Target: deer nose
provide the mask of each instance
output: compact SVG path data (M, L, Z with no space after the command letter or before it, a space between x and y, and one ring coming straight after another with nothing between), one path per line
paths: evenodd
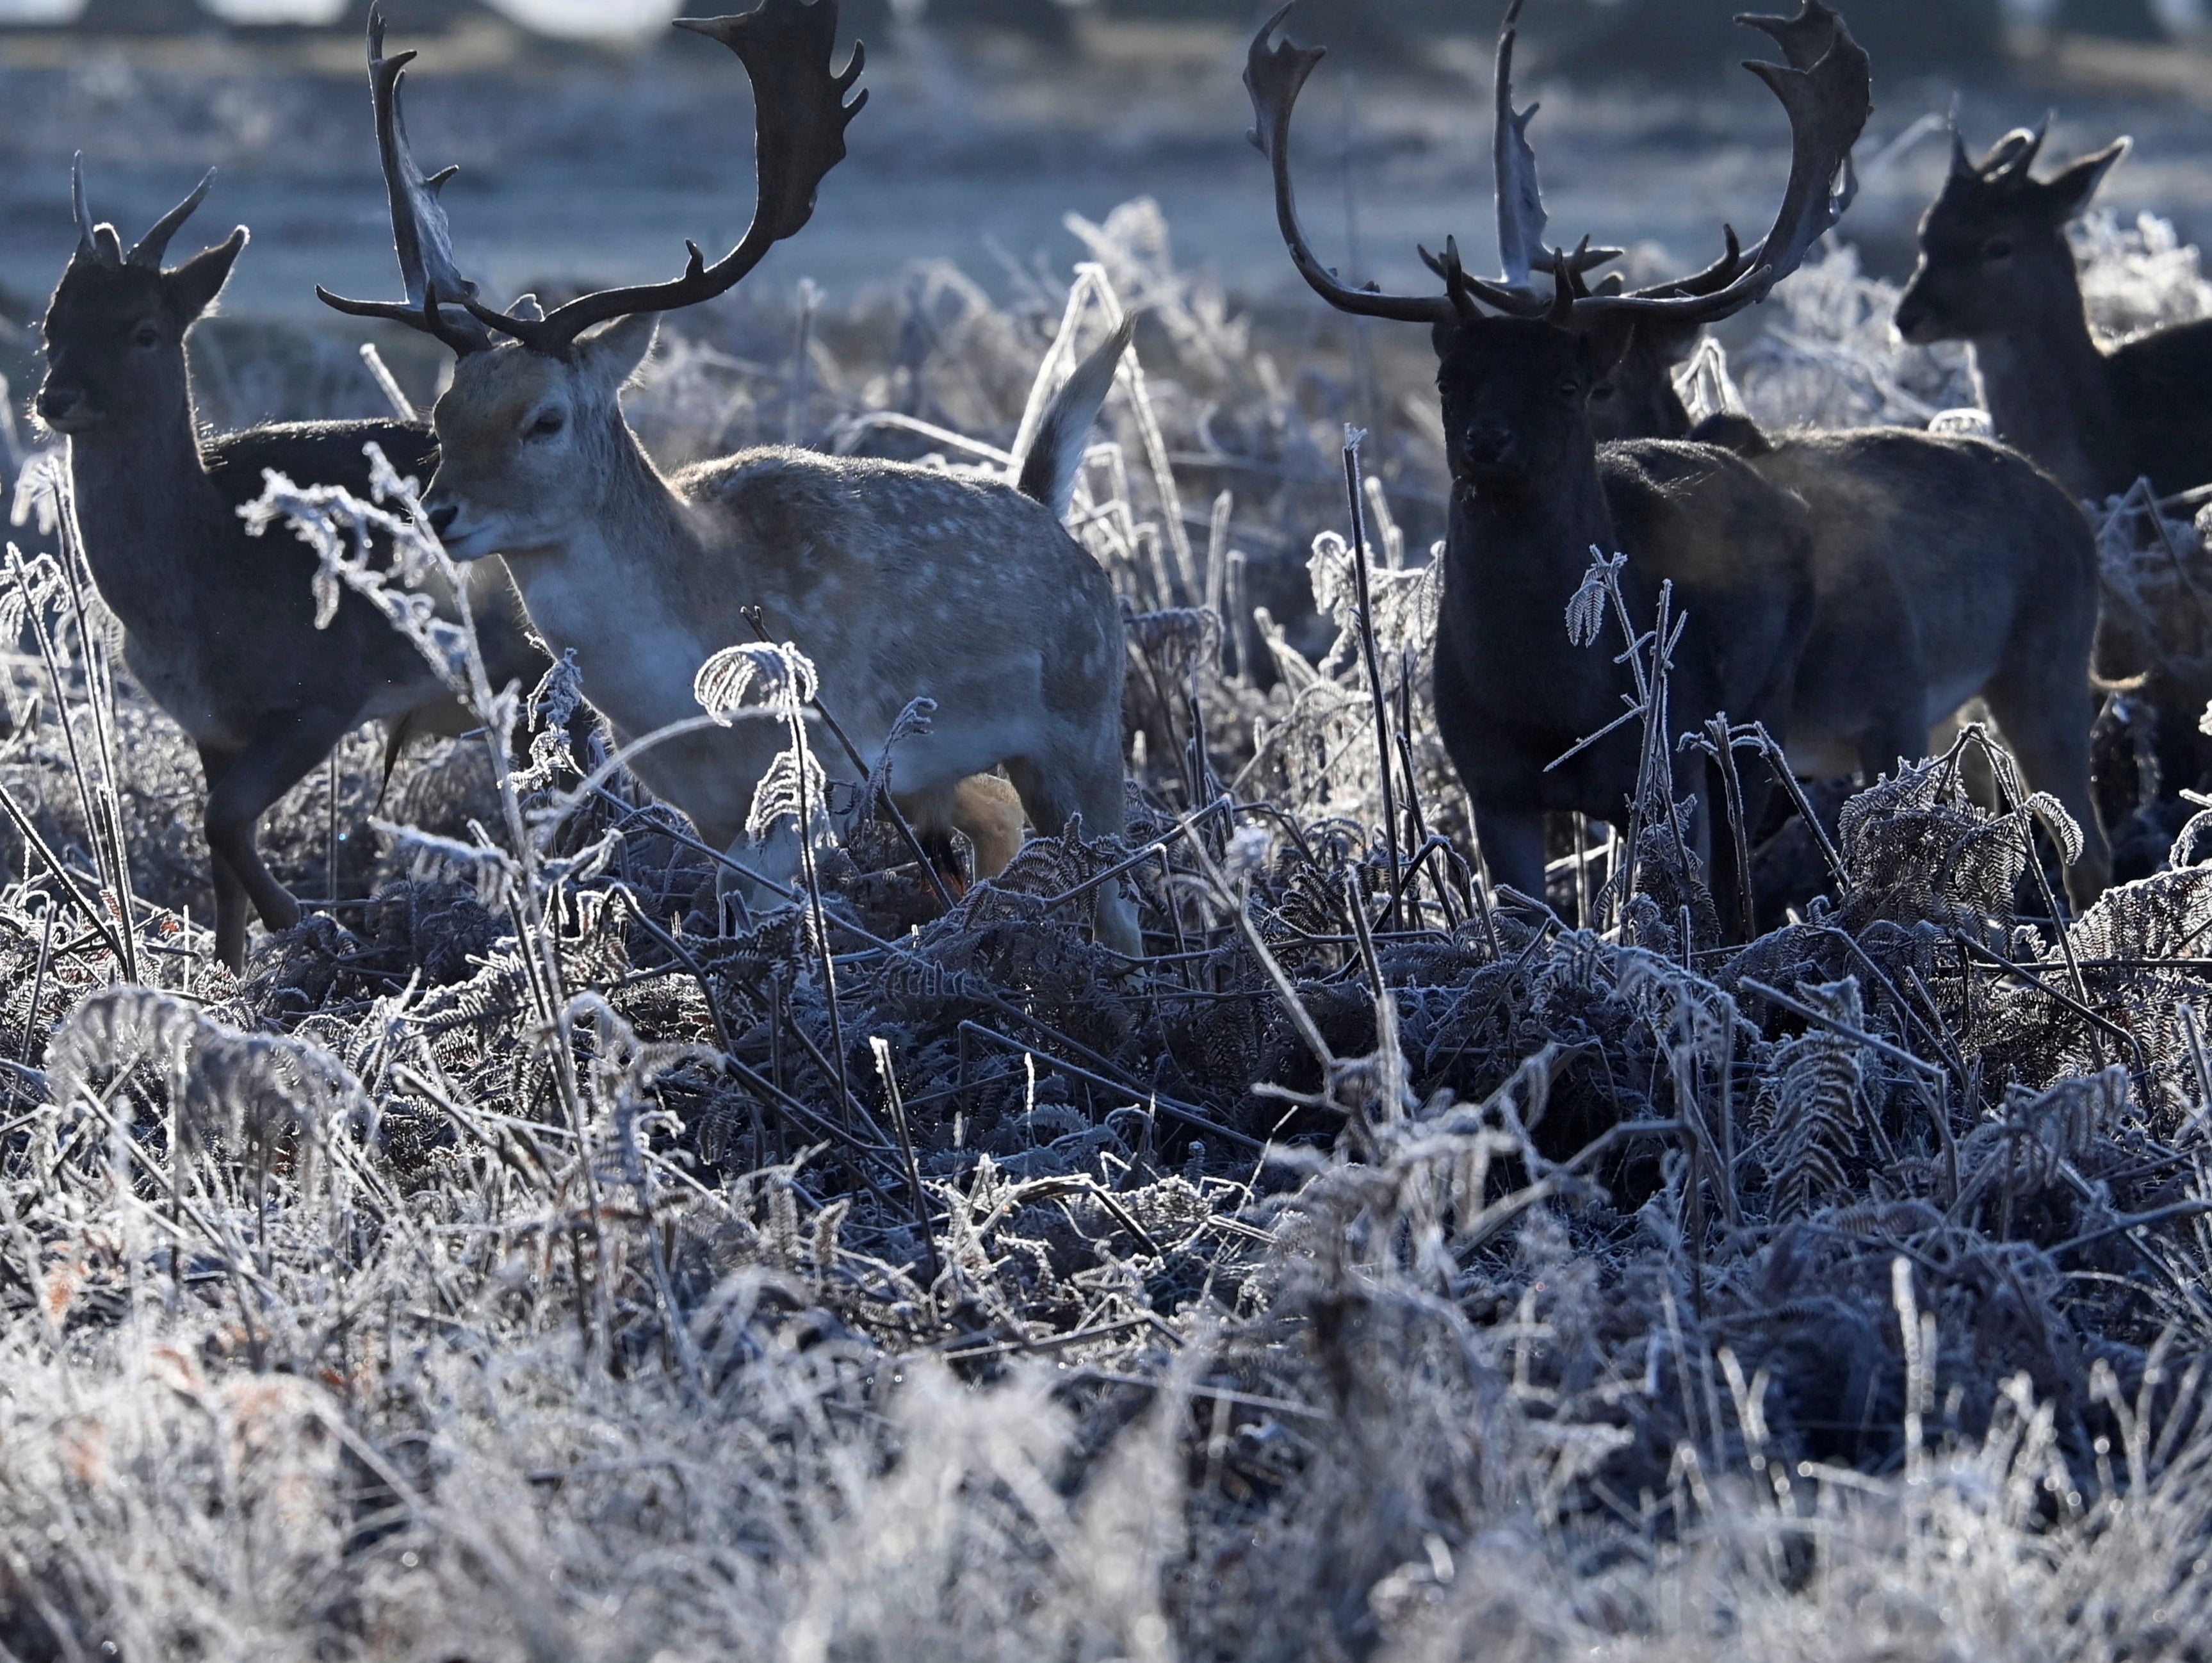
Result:
M1517 436L1512 426L1502 421L1475 423L1466 430L1462 447L1468 460L1479 463L1495 463L1505 460L1514 450Z
M427 509L427 517L434 533L442 539L447 535L458 517L459 509L456 504L448 503L438 504Z
M39 415L45 420L51 422L64 419L80 405L82 396L80 389L49 385L40 389L36 400Z

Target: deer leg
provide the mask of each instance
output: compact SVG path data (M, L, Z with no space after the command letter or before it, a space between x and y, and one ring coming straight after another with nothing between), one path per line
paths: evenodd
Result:
M1065 767L1038 764L1027 758L1009 758L1005 765L1030 823L1043 837L1060 836L1073 816L1080 813L1086 836L1118 835L1127 824L1121 771L1117 750L1109 764L1091 768L1079 775ZM1142 940L1136 911L1119 880L1100 886L1095 909L1095 924L1101 943L1131 959L1142 956Z
M1511 888L1547 908L1545 819L1541 808L1486 807L1478 802L1474 813L1484 862L1494 886Z
M244 882L228 859L210 843L210 870L216 905L215 926L217 956L234 971L242 968L247 923L247 896ZM238 753L203 746L198 748L210 797L235 763Z
M226 862L268 928L283 930L296 925L301 913L297 903L264 864L255 844L258 820L270 806L326 756L351 725L348 716L320 709L296 712L239 752L219 779L211 778L204 825L218 868ZM240 911L233 935L224 936L219 891L218 946L233 970L243 969L246 925Z

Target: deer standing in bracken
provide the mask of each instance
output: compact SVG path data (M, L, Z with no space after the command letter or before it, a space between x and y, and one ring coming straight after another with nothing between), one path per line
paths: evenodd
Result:
M2035 460L2078 498L2105 500L2147 477L2162 496L2212 482L2212 319L2171 326L2106 350L2091 335L2066 226L2086 210L2103 179L2130 148L2126 138L2070 163L2048 181L2032 176L2045 134L2016 130L1974 164L1954 131L1950 174L1919 227L1920 259L1894 315L1899 332L1911 344L1962 339L1970 344L1996 437Z
M1003 764L1034 827L1055 836L1078 814L1089 834L1118 834L1125 825L1121 699L1127 647L1107 575L1060 525L1086 440L1127 342L1126 327L1080 367L1048 411L1016 489L910 466L767 448L660 474L623 418L618 395L651 350L657 315L727 292L811 217L819 182L845 155L845 131L866 95L845 103L863 59L832 73L836 0L768 0L744 15L678 25L728 46L752 79L757 108L758 198L753 222L734 250L710 266L695 245L684 276L665 283L588 294L544 315L533 302L502 314L483 304L455 265L443 208L410 153L396 99L378 101L380 134L408 297L403 303L325 300L351 314L397 319L439 337L459 359L433 417L442 454L423 508L455 559L502 559L535 626L556 652L574 651L586 697L629 740L696 716L696 673L716 651L756 638L746 609L818 667L821 704L864 755L875 755L915 697L935 700L933 725L899 741L893 754L896 800L925 834L957 826L987 850L997 827L967 821L981 794L963 784ZM798 869L798 832L787 816L757 849L741 845L755 790L783 740L769 723L672 737L635 755L636 775L752 874L738 886L749 900L773 897ZM1102 939L1125 954L1141 950L1133 906L1109 884L1097 915ZM373 39L377 76L396 77L411 53L384 63ZM821 756L833 777L854 773L826 746Z
M1293 102L1322 52L1270 44L1287 6L1254 40L1246 74L1259 123L1253 139L1273 164L1279 226L1300 274L1327 302L1350 314L1430 324L1434 333L1453 489L1436 655L1435 697L1440 731L1474 804L1478 832L1493 876L1530 896L1543 894L1546 812L1570 810L1620 823L1638 784L1638 738L1621 730L1554 767L1555 759L1619 718L1630 674L1618 661L1569 645L1562 620L1596 549L1629 556L1623 582L1639 626L1655 615L1660 584L1670 582L1686 625L1674 662L1667 739L1694 733L1718 712L1787 733L1792 682L1813 611L1811 533L1803 503L1720 447L1663 442L1596 442L1588 403L1605 369L1595 338L1605 326L1632 317L1707 323L1757 302L1792 270L1838 211L1831 190L1870 110L1866 58L1838 27L1814 63L1752 66L1785 105L1794 133L1790 180L1772 228L1742 271L1703 292L1577 293L1575 279L1607 251L1544 252L1536 204L1512 216L1500 283L1468 276L1452 243L1428 261L1446 289L1435 298L1392 296L1343 283L1314 256L1297 218L1287 150ZM1709 771L1699 772L1699 838L1726 859L1729 841L1711 838L1709 807L1719 799ZM1753 21L1787 47L1824 26L1803 17ZM1504 186L1524 176L1504 152L1523 143L1524 116L1500 127ZM1538 294L1530 278L1548 264L1552 292Z
M1928 752L1930 730L1976 696L1988 704L2031 789L2051 792L2078 822L2084 846L2066 881L2076 907L2093 900L2109 880L2110 856L2091 789L2089 760L2090 658L2097 613L2097 560L2091 529L2063 490L2033 464L1997 443L1893 428L1766 436L1741 416L1693 424L1670 373L1702 332L1702 323L1629 313L1597 331L1598 356L1611 364L1591 398L1592 424L1601 439L1698 439L1728 443L1768 481L1800 495L1812 512L1816 606L1794 685L1788 748L1793 768L1811 778L1861 771L1868 780ZM1540 236L1541 208L1524 116L1511 109L1512 19L1500 42L1497 88L1498 153L1511 159L1498 194L1502 242ZM1670 287L1675 293L1706 293L1737 277L1752 259L1731 249L1733 258ZM1808 70L1828 46L1816 29L1782 41L1796 67ZM1831 11L1812 3L1806 13L1825 30L1841 27ZM1506 222L1533 207L1539 216L1534 234Z
M262 492L264 470L368 493L367 442L379 443L401 471L427 469L434 448L427 429L392 420L274 424L212 439L201 435L194 413L184 343L216 299L249 238L245 228L170 271L161 264L170 240L207 194L212 175L125 253L112 226L92 223L79 175L73 187L79 239L43 320L47 369L35 406L46 427L67 437L72 492L86 557L103 602L125 627L125 662L163 710L181 725L198 749L209 788L204 823L216 896L216 952L234 972L244 967L248 901L273 929L296 923L299 905L269 871L255 844L259 818L353 728L370 718L400 722L451 708L449 696L414 647L366 600L346 593L328 629L314 627L313 553L289 538L249 536L237 510ZM542 674L544 664L509 617L485 604L487 660L500 679ZM436 716L417 725L459 731Z

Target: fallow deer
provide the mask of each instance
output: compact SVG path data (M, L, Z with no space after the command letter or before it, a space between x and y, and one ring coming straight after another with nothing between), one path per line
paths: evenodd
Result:
M1423 253L1446 291L1435 298L1389 295L1343 283L1315 256L1297 218L1288 152L1293 101L1323 52L1271 43L1287 6L1253 40L1245 76L1258 119L1253 139L1273 166L1279 228L1300 274L1329 304L1351 314L1431 325L1437 352L1452 496L1434 675L1439 728L1474 803L1478 833L1495 877L1529 895L1542 894L1545 812L1567 809L1619 822L1636 787L1637 739L1620 731L1553 768L1555 759L1617 720L1629 682L1620 662L1569 645L1561 622L1596 549L1626 552L1629 593L1639 622L1652 617L1660 583L1670 581L1687 624L1675 661L1667 738L1694 732L1718 712L1786 732L1792 680L1813 612L1811 536L1805 505L1722 448L1662 442L1596 442L1588 400L1604 369L1592 336L1607 323L1635 317L1711 322L1765 298L1840 211L1831 192L1871 108L1867 59L1845 32L1814 6L1795 20L1748 19L1787 47L1820 34L1826 46L1808 66L1749 65L1785 105L1794 132L1790 182L1772 227L1744 270L1705 292L1577 293L1573 278L1607 251L1544 252L1541 209L1531 200L1513 216L1500 283L1470 277L1449 241L1442 257ZM1516 174L1527 117L1509 115L1499 129L1501 161ZM1539 295L1529 279L1548 264L1552 293ZM1700 810L1718 800L1709 779L1700 781Z
M314 555L290 539L250 537L238 511L262 491L264 470L368 492L367 442L379 443L401 470L426 471L434 448L427 429L392 420L272 424L221 437L203 437L195 418L185 348L187 334L216 300L249 239L246 227L171 270L161 267L167 244L209 192L212 174L125 253L113 226L92 222L80 172L72 187L79 238L42 324L47 369L34 406L46 427L67 437L73 494L86 557L103 602L124 626L126 665L197 746L209 788L204 823L216 898L216 952L234 971L244 967L248 900L271 929L295 924L300 908L257 852L260 816L352 729L368 719L403 720L451 700L417 652L368 601L347 593L328 629L315 628ZM518 624L486 599L487 648L495 675L534 679L545 667Z
M1996 437L2032 458L2078 498L2106 499L2147 477L2162 496L2212 482L2212 319L2172 326L2106 350L2092 338L2066 226L2086 210L2104 178L2130 146L2127 138L2071 162L2047 181L2032 176L2045 134L2021 130L2006 136L1977 165L1954 130L1950 174L1919 226L1920 259L1894 315L1899 332L1911 344L1960 339L1971 344Z
M433 417L442 456L423 503L432 526L457 560L502 559L546 643L577 656L585 694L624 739L638 739L698 714L694 677L710 655L754 637L748 609L818 666L821 702L864 754L874 754L915 697L937 702L930 730L900 741L893 760L897 801L925 833L957 825L987 850L995 825L960 822L990 792L961 789L963 781L1003 764L1034 827L1057 835L1077 814L1091 834L1119 833L1125 823L1121 718L1125 641L1106 574L1060 525L1085 442L1127 343L1126 327L1081 366L1050 409L1016 489L905 465L767 448L661 475L623 418L619 394L651 350L658 315L725 294L811 218L819 182L843 157L862 53L833 73L836 0L767 0L747 15L678 24L730 47L753 82L757 110L758 193L753 223L730 253L710 265L694 244L685 274L669 283L588 294L544 314L533 302L502 314L484 305L457 267L436 185L414 162L398 113L398 81L412 53L386 59L371 34L380 136L408 299L394 303L324 299L348 313L397 319L437 336L459 360ZM761 848L741 846L754 792L783 740L763 722L675 736L636 755L635 773L738 863L779 886L797 869L798 843L787 817ZM1133 908L1111 885L1097 911L1102 938L1126 954L1141 949ZM744 879L748 899L774 892ZM823 752L833 778L846 759Z
M1988 704L2032 789L2051 792L2079 823L2085 845L2067 880L2077 907L2103 891L2111 866L2089 778L2090 657L2097 612L2097 559L2091 530L2063 490L2033 464L2004 447L1973 438L1892 429L1765 435L1741 416L1693 424L1671 375L1704 327L1701 323L1629 313L1596 332L1599 359L1611 362L1590 399L1592 426L1601 440L1705 440L1738 450L1767 481L1798 494L1811 509L1816 602L1811 630L1794 684L1788 750L1794 768L1815 778L1859 771L1869 779L1929 751L1930 731L1974 696ZM1512 19L1509 16L1498 57L1500 245L1531 240L1514 220L1541 207L1533 153L1511 103ZM1671 287L1674 293L1704 293L1733 280L1750 261L1741 254ZM1808 70L1827 46L1810 31L1782 40L1793 65ZM1815 5L1808 13L1827 25L1834 16Z

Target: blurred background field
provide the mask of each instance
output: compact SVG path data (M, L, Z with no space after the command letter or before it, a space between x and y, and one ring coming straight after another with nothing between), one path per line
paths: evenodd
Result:
M753 290L814 278L835 303L896 281L909 261L948 259L1001 298L1036 254L1062 266L1080 250L1061 220L1150 195L1175 228L1180 259L1253 302L1291 295L1239 77L1244 40L1265 9L1237 0L860 0L843 11L873 52L873 105L805 241L777 255ZM74 27L42 27L76 0L0 3L0 311L22 320L49 289L71 244L68 159L83 150L94 211L127 226L150 221L210 165L223 170L200 228L210 235L242 221L256 236L227 297L233 316L321 321L312 286L374 293L391 278L389 238L362 84L358 0L87 0ZM711 44L660 27L668 0L419 0L391 9L399 40L424 47L411 113L419 149L465 169L450 196L463 257L501 290L556 280L639 280L679 259L683 237L733 240L750 203L750 120L742 80ZM1848 8L1875 59L1878 110L1860 154L1867 184L1850 229L1873 273L1902 275L1913 221L1941 174L1945 148L1922 124L1960 98L1963 125L1977 143L2057 107L2056 150L2130 131L2140 144L2105 198L2123 216L2152 207L2192 241L2212 219L2212 63L2196 0L1929 0ZM1703 264L1719 219L1762 211L1784 164L1780 111L1729 62L1764 43L1725 24L1734 0L1540 0L1530 9L1523 85L1546 101L1539 125L1555 231L1648 244L1659 261ZM1330 256L1388 283L1415 280L1414 243L1450 232L1486 259L1490 0L1305 0L1293 27L1340 52L1303 133L1314 224ZM2061 14L2111 34L2055 30ZM583 25L603 32L565 40L542 31Z

